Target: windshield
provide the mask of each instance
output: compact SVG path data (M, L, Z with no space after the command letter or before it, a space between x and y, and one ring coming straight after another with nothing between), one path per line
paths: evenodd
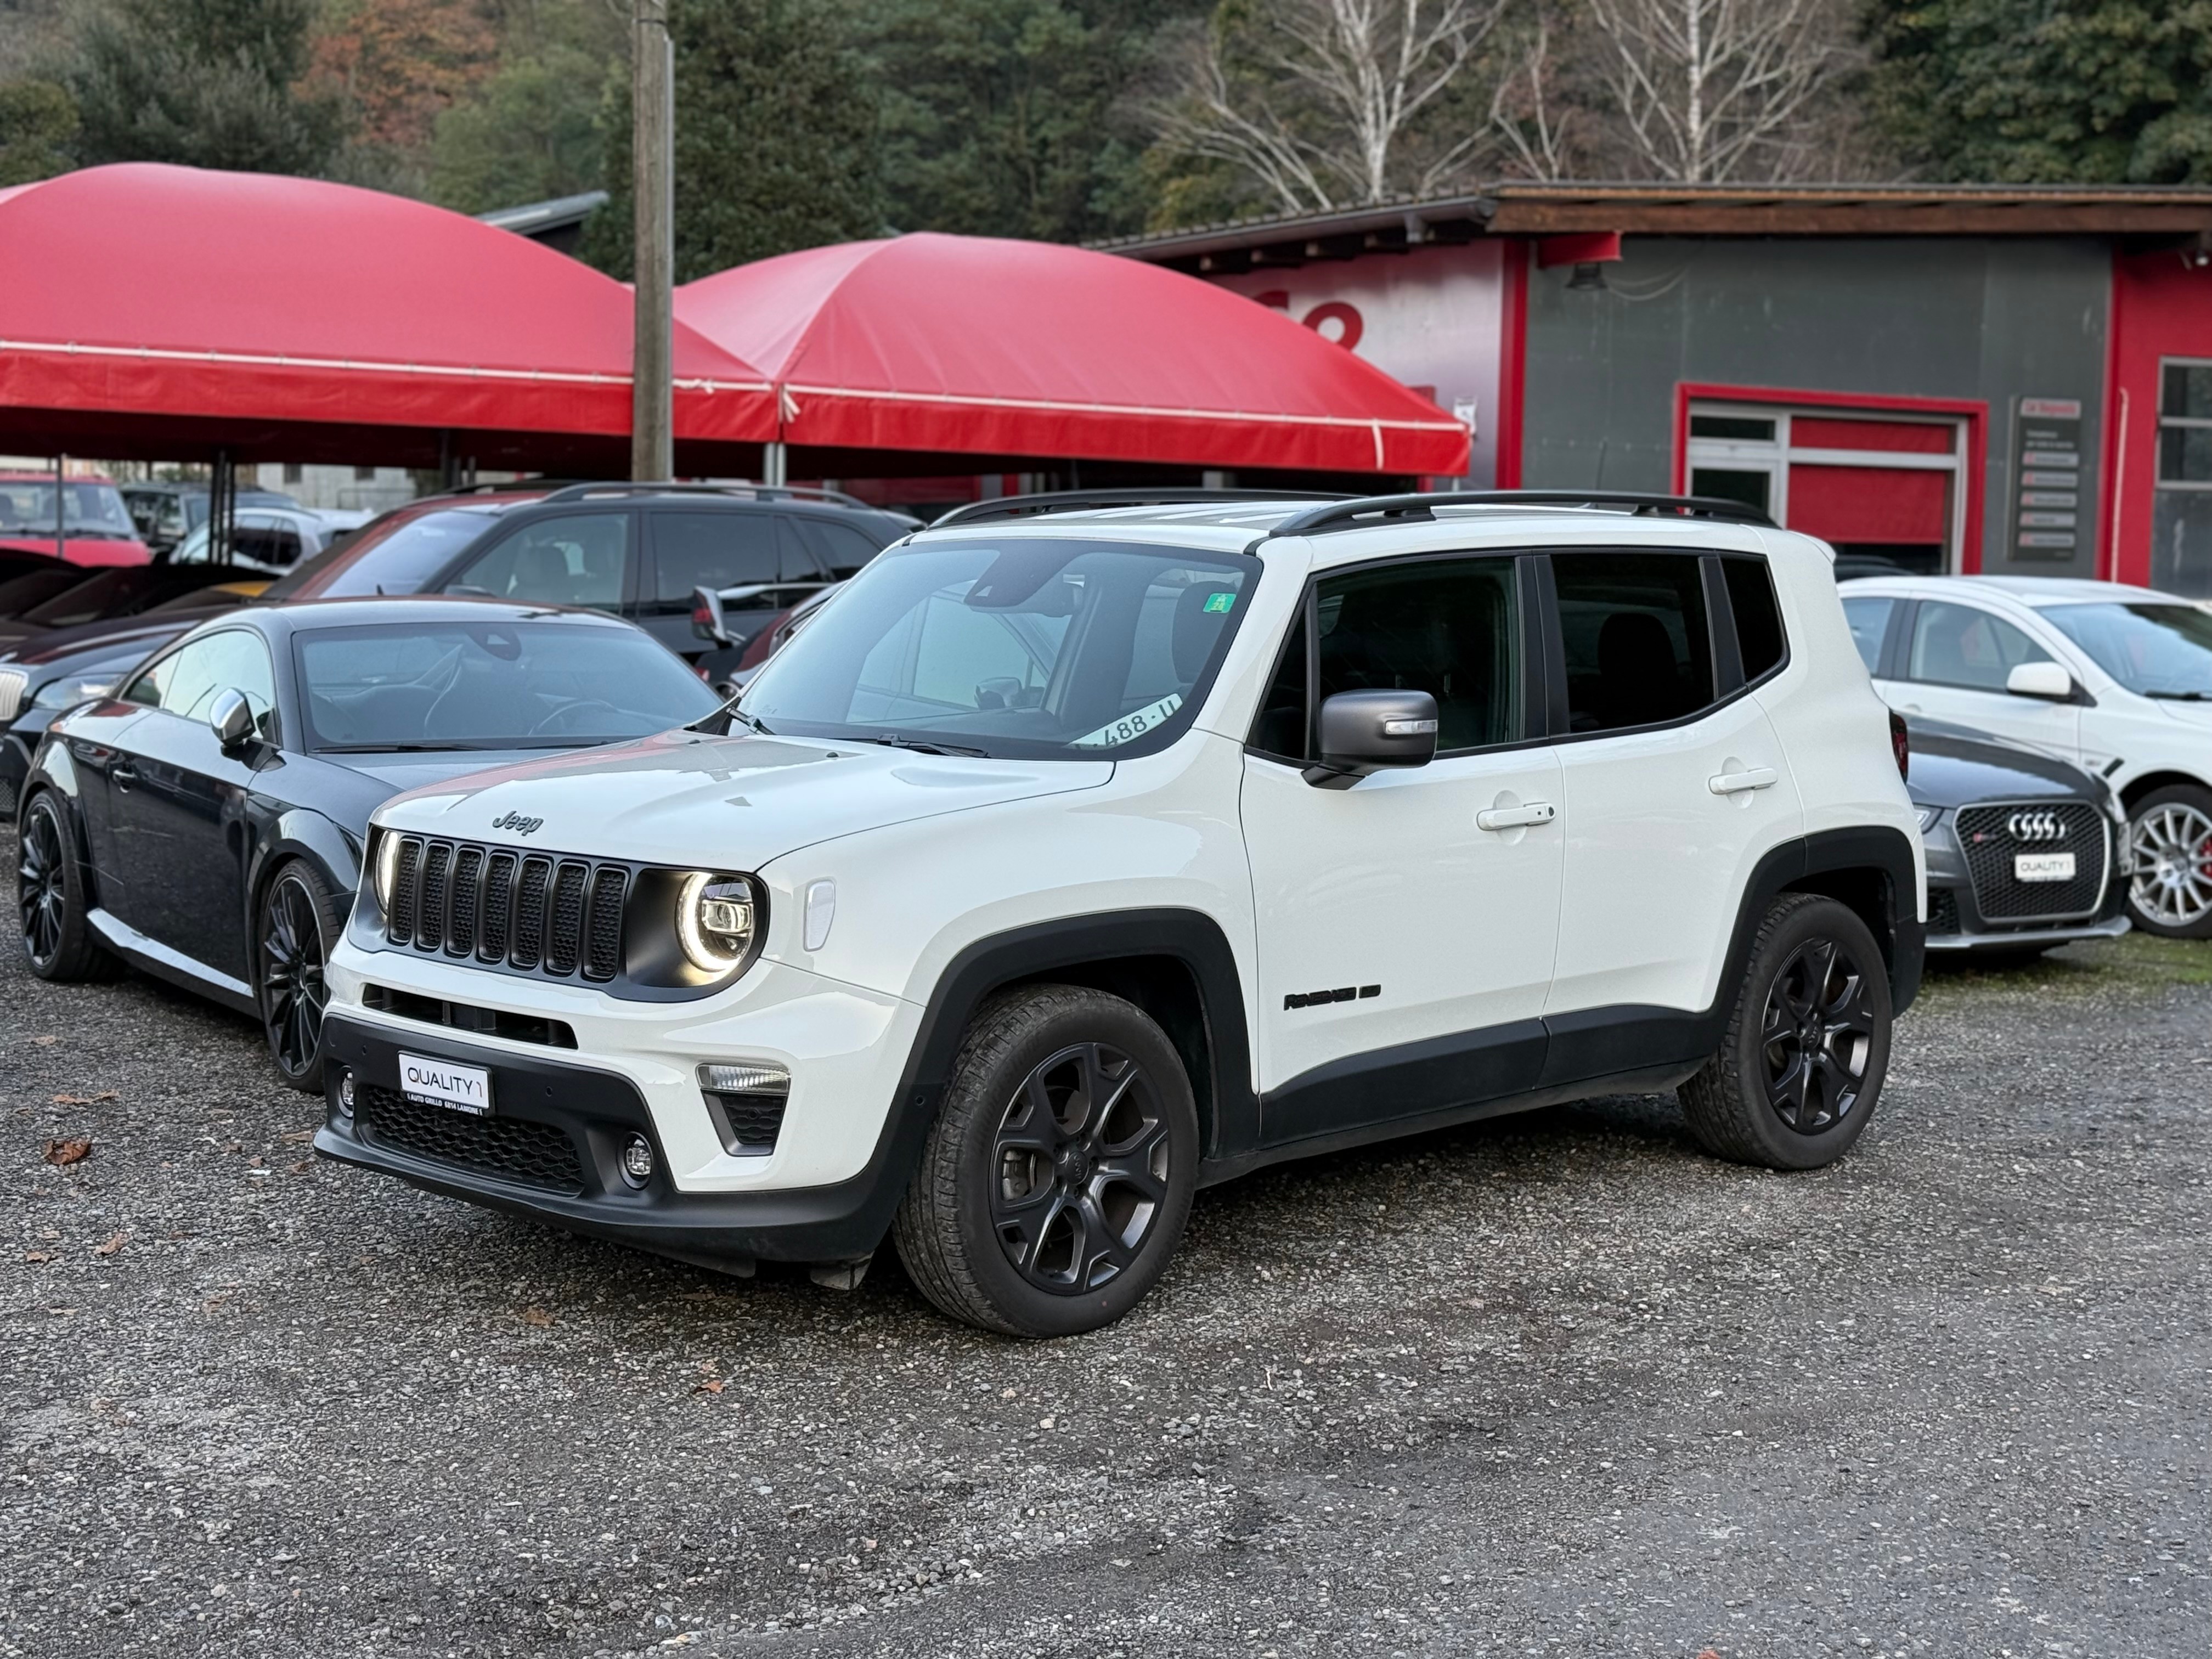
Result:
M64 536L100 539L137 540L137 529L117 489L110 483L65 483L63 490L63 526ZM0 533L25 534L52 533L55 524L55 485L50 482L0 480Z
M741 701L742 713L767 730L800 735L901 742L955 752L1020 757L1097 757L1152 752L1187 728L1261 568L1254 558L1102 541L1053 539L931 543L883 554L844 586L763 669Z
M294 569L264 596L271 602L304 598L336 598L416 593L453 557L495 525L499 508L479 506L438 509L414 514L397 512Z
M582 746L640 737L696 721L716 707L716 698L684 664L648 636L632 629L552 621L404 622L302 632L293 639L308 748L330 751L551 748Z
M2049 607L2042 613L2118 682L2130 690L2148 696L2212 700L2212 613L2180 603L2085 604Z

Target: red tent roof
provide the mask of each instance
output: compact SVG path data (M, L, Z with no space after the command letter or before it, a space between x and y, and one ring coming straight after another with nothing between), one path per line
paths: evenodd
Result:
M1456 475L1468 466L1469 436L1463 424L1370 365L1279 313L1203 281L1135 261L1073 247L1006 240L921 234L804 251L735 268L678 289L678 319L767 372L781 393L782 438L797 446L1138 460L1206 466Z
M95 167L0 191L0 432L153 448L188 436L299 459L317 437L375 448L374 428L416 428L405 441L436 448L436 433L625 436L630 432L632 299L626 287L553 250L458 214L380 192L296 178L132 164ZM675 346L678 438L741 443L773 437L773 404L764 377L736 356L678 325Z

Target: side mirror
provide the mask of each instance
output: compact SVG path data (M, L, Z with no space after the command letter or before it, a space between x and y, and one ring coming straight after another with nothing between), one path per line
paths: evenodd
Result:
M728 647L735 642L727 629L722 598L718 590L702 586L693 590L691 617L693 630L696 636L721 647Z
M257 723L251 706L244 694L234 688L218 691L209 708L208 720L226 753L243 748L257 736Z
M2070 702L2075 695L2075 682L2067 670L2058 663L2047 660L2017 664L2009 672L2005 690L2011 695L2057 702Z
M1304 769L1304 780L1317 787L1345 790L1369 774L1383 769L1425 766L1435 756L1437 743L1438 711L1433 696L1420 690L1376 690L1340 693L1323 701L1319 714L1319 762Z

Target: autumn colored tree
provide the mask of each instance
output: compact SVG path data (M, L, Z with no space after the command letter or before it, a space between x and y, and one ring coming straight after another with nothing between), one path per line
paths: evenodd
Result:
M358 118L356 146L366 153L364 172L399 174L392 182L416 183L439 116L470 94L494 72L500 39L478 0L333 0L313 45L313 73L322 84L341 88Z

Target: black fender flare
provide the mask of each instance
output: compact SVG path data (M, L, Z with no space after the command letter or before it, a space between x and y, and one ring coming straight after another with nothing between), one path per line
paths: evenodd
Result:
M1164 907L1054 919L979 939L962 949L944 969L933 988L869 1164L854 1182L866 1191L857 1221L872 1241L884 1237L907 1188L937 1113L957 1051L978 1007L994 992L1009 984L1048 978L1056 970L1091 967L1136 957L1173 957L1190 972L1202 1006L1211 1064L1212 1123L1202 1127L1215 1154L1252 1146L1258 1131L1258 1103L1251 1085L1251 1050L1241 981L1228 938L1219 922L1203 911Z

